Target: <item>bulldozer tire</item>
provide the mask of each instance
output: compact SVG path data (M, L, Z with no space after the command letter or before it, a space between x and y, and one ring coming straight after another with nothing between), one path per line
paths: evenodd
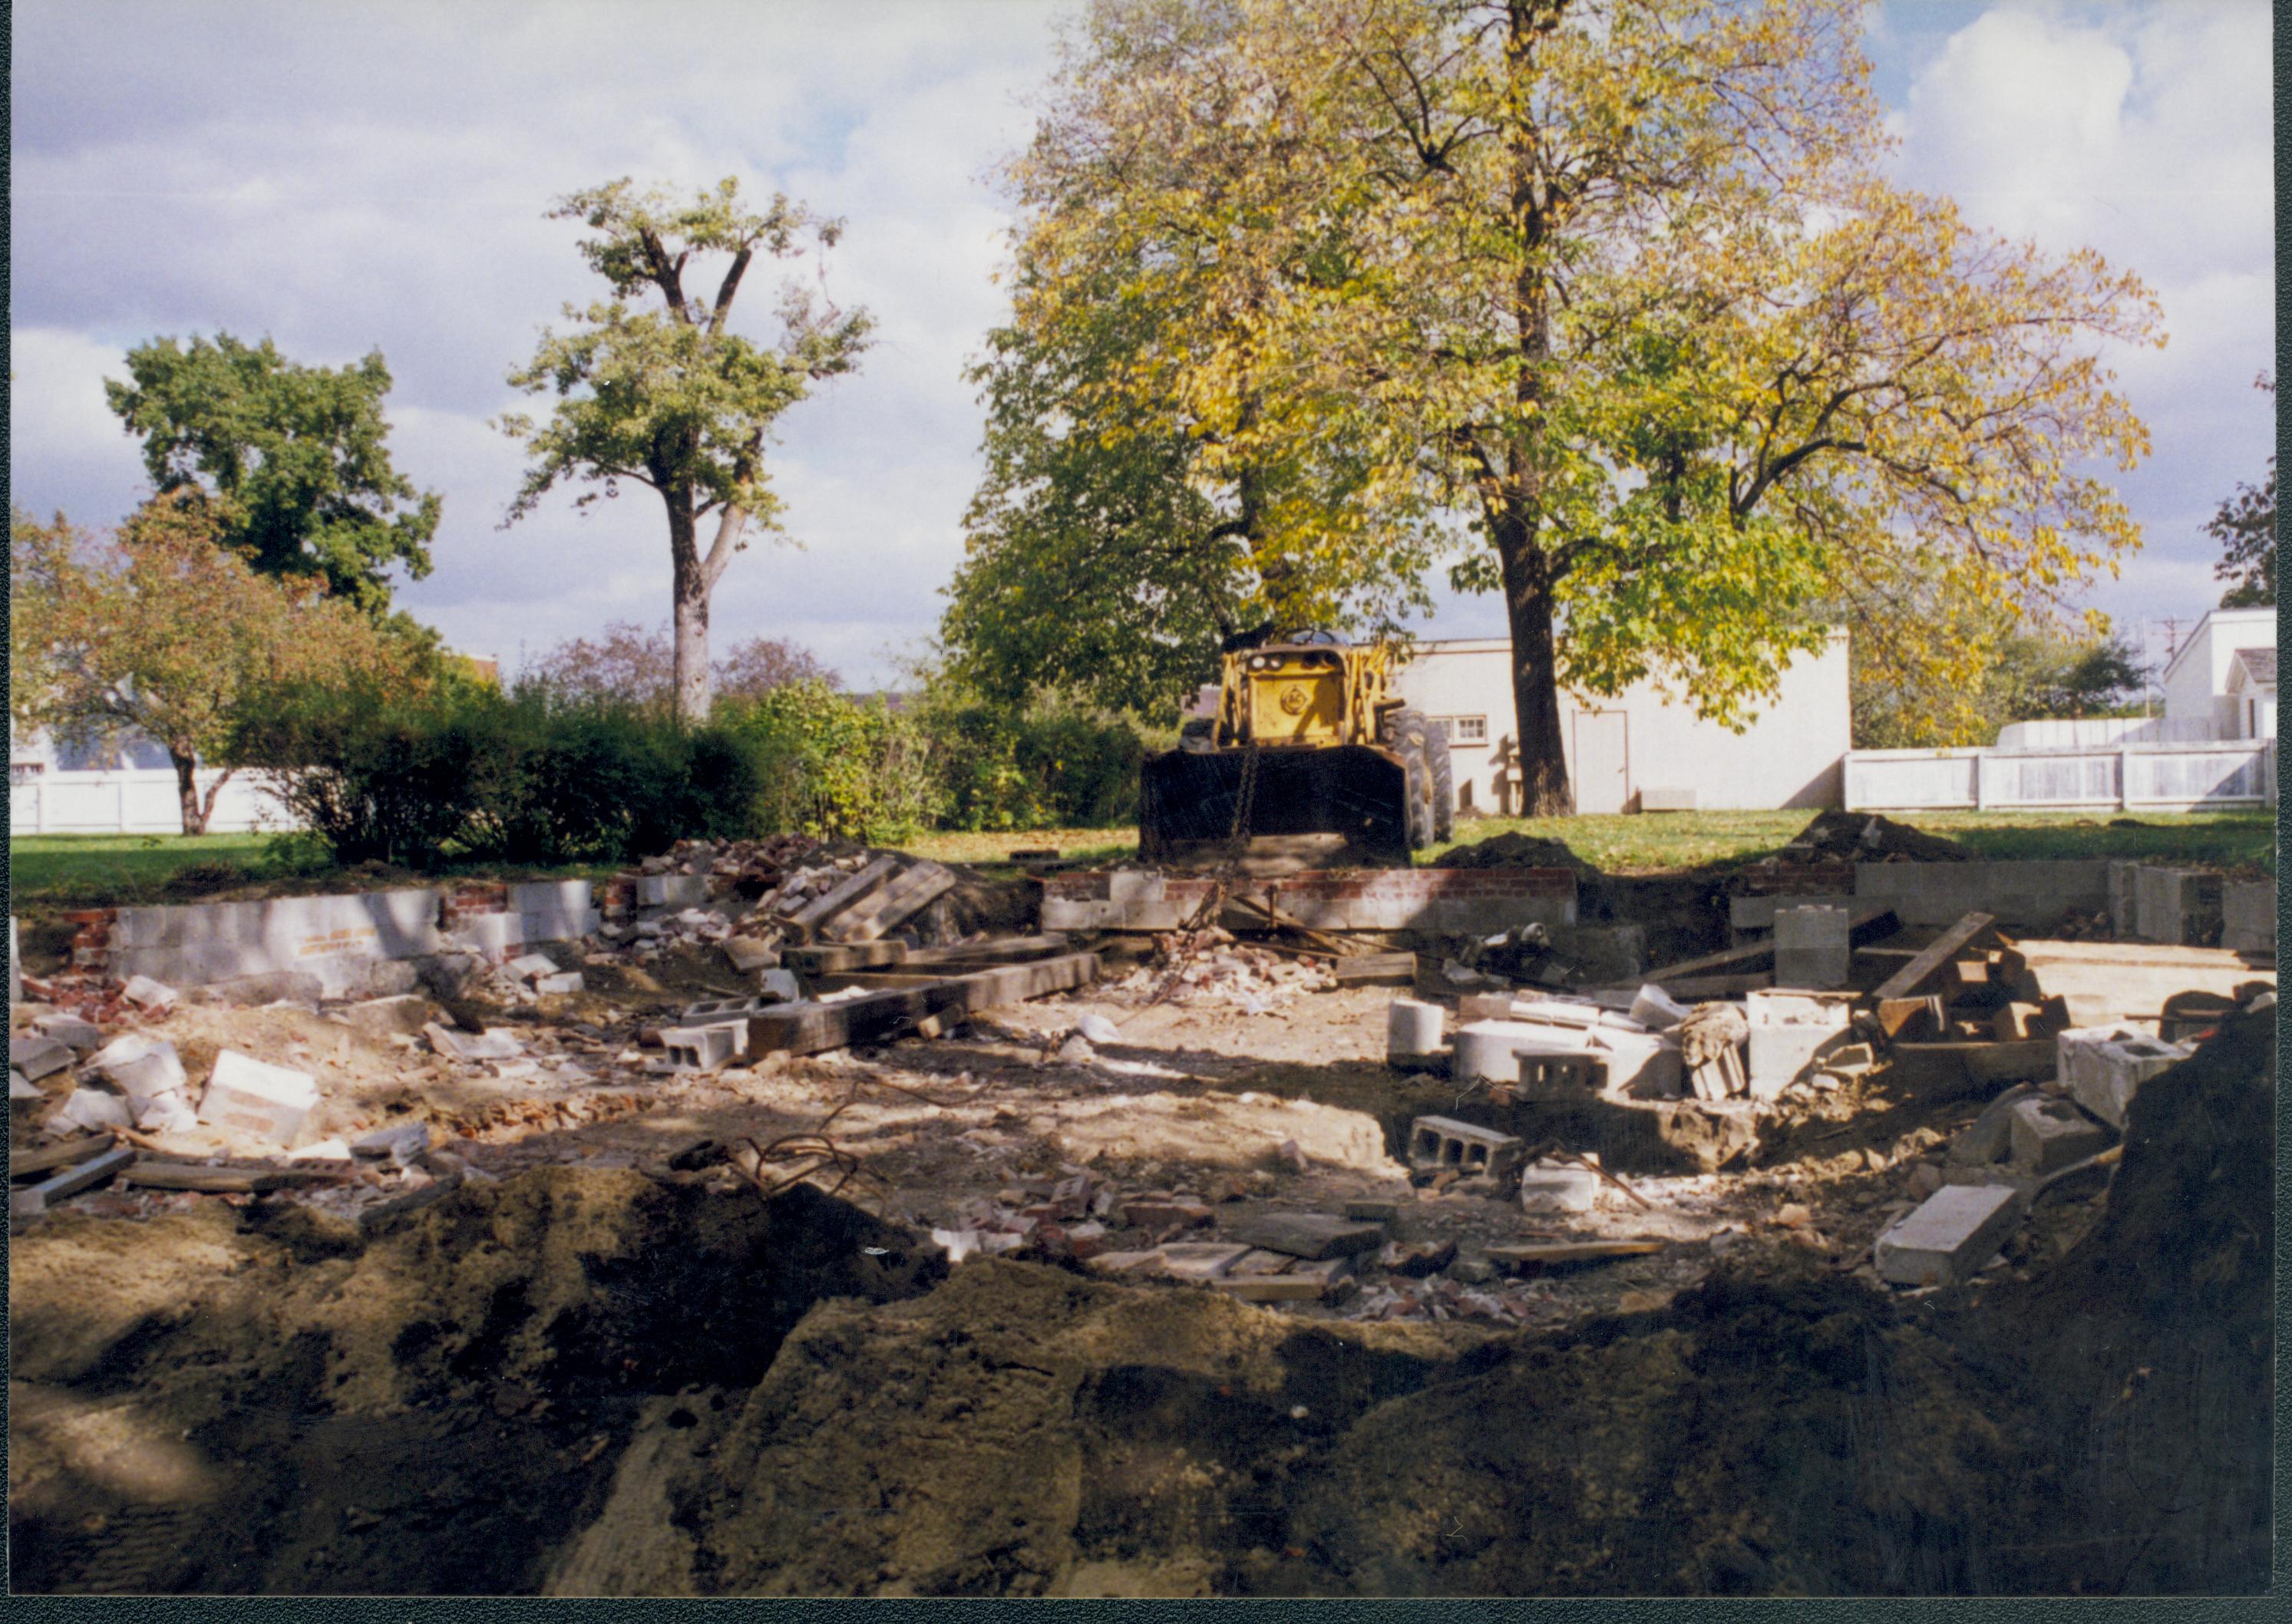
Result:
M1215 718L1198 717L1185 721L1181 726L1177 748L1193 754L1207 754L1215 749Z
M1430 729L1426 747L1432 803L1433 833L1437 842L1447 842L1454 836L1456 805L1449 739L1441 729Z
M1408 799L1406 826L1410 851L1421 850L1435 843L1437 823L1433 780L1432 745L1435 739L1446 745L1422 713L1410 707L1392 712L1386 723L1385 743L1404 764Z

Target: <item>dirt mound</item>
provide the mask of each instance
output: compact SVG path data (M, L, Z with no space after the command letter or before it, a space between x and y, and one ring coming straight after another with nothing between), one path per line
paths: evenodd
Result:
M1924 832L1879 814L1837 811L1821 812L1775 855L1783 863L1844 860L1871 862L1968 860L1970 853L1957 843Z
M2070 1547L2031 1553L2032 1588L2113 1593L2262 1590L2270 1580L2276 1046L2272 1011L2231 1017L2192 1058L2144 1084L2130 1106L2123 1157L2100 1223L2058 1265L1999 1297L1973 1333L2027 1348L2045 1436L2057 1458L2060 1491L2078 1508Z
M824 1296L883 1299L927 1289L946 1270L928 1241L804 1189L769 1202L659 1185L640 1176L552 1169L461 1192L370 1241L300 1208L207 1208L140 1224L61 1217L15 1244L12 1259L11 1583L19 1590L446 1593L538 1588L566 1532L592 1515L646 1401L688 1388L744 1391L763 1377L786 1333Z
M1456 846L1433 860L1432 867L1464 869L1516 867L1570 869L1585 880L1604 879L1602 869L1577 855L1564 842L1511 830L1469 845Z

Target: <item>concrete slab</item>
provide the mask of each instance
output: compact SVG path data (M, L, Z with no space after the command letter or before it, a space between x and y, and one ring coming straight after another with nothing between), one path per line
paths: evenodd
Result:
M319 1100L315 1080L307 1073L262 1062L236 1051L223 1050L217 1057L198 1111L198 1119L211 1125L238 1128L292 1148Z
M1824 1055L1852 1042L1851 1017L1856 994L1778 990L1754 990L1747 994L1745 1012L1749 1026L1746 1061L1750 1091L1753 1098L1772 1100L1797 1079L1812 1074Z
M186 1090L188 1077L173 1041L141 1033L125 1033L115 1038L90 1057L90 1069L101 1072L125 1094L137 1111L158 1095Z
M101 1030L93 1024L75 1014L58 1011L36 1017L32 1024L34 1031L77 1052L87 1052L101 1046L104 1041Z
M1223 1274L1253 1248L1247 1245L1226 1242L1177 1242L1166 1244L1158 1248L1163 1261L1163 1273L1174 1278L1196 1281L1209 1280Z
M1924 1287L1964 1282L1989 1261L2019 1224L2022 1216L2015 1188L2007 1184L1945 1186L1880 1234L1874 1246L1874 1259L1881 1279L1896 1285Z
M12 1035L10 1040L10 1064L33 1082L66 1070L73 1064L77 1057L68 1046L51 1038L36 1034Z
M1252 1247L1310 1260L1345 1257L1376 1250L1386 1238L1383 1226L1320 1214L1263 1213L1231 1226L1234 1238Z
M1589 1169L1572 1168L1530 1167L1521 1173L1520 1200L1524 1210L1533 1213L1583 1213L1594 1210L1599 1201L1602 1180Z

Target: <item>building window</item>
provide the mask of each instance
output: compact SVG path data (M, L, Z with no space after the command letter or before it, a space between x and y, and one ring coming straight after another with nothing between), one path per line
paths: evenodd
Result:
M1488 737L1486 716L1460 716L1432 718L1453 744L1486 744Z

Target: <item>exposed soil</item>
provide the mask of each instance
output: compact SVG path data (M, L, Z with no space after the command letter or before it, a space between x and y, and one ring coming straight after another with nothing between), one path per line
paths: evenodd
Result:
M1903 1297L1876 1286L1868 1244L1981 1103L1893 1098L1883 1076L1761 1114L1674 1108L1565 1121L1551 1107L1501 1106L1383 1066L1384 990L1313 992L1254 1016L1223 1005L1120 1002L1101 990L1005 1010L944 1039L693 1077L655 1077L580 1050L592 1075L500 1079L492 1106L401 1075L421 1057L293 1010L181 1010L163 1022L194 1065L222 1041L318 1070L342 1121L429 1119L474 1172L453 1194L364 1231L300 1199L92 1194L15 1240L11 1281L11 1584L25 1591L878 1595L1920 1594L2239 1590L2268 1582L2272 1035L2265 1017L2244 1017L2137 1096L2121 1168L2050 1191L2004 1261L1967 1287ZM1006 1185L1084 1169L1127 1187L1225 1188L1209 1237L1248 1213L1392 1201L1401 1239L1497 1242L1642 1235L1657 1252L1510 1285L1521 1323L1363 1317L1358 1303L1268 1309L1181 1282L1117 1282L1056 1260L976 1256L952 1270L926 1232ZM1429 1109L1604 1151L1636 1195L1566 1217L1409 1184L1392 1155L1410 1117ZM673 1146L802 1130L850 1101L834 1130L871 1176L839 1200L803 1186L768 1200L734 1178L660 1170ZM692 953L593 982L593 1005L521 1014L531 1028L697 997L717 959ZM1083 1062L1045 1059L1086 1012L1121 1029ZM616 1108L533 1118L533 1103L608 1095Z

